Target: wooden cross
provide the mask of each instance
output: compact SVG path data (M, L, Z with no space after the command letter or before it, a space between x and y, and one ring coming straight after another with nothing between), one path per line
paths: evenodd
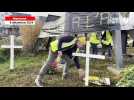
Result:
M90 44L88 40L86 43L86 53L73 53L73 56L85 57L86 58L85 71L85 86L88 86L89 81L88 83L89 79L88 80L89 77L89 69L90 63L89 65L90 61L90 58L103 59L105 59L105 56L102 55L98 55L90 54Z
M1 48L10 48L10 70L13 70L14 68L14 49L17 48L22 48L24 46L18 46L14 44L14 35L10 35L10 45L2 45Z

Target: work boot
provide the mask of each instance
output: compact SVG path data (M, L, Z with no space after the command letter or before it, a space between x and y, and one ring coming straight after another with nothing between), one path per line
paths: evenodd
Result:
M35 81L36 86L39 87L44 87L44 83L41 81L37 79Z
M35 83L37 87L44 87L44 82L41 80L39 74L35 80Z

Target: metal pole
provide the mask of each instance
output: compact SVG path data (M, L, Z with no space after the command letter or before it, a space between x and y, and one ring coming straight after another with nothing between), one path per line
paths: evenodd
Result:
M121 31L119 30L114 30L113 33L114 45L115 53L115 57L116 65L117 69L119 69L123 67L123 59L122 46L121 35Z

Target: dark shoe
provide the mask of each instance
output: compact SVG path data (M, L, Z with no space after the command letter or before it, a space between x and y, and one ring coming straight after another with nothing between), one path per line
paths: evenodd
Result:
M39 87L44 87L44 83L41 81L37 79L35 81L36 86Z

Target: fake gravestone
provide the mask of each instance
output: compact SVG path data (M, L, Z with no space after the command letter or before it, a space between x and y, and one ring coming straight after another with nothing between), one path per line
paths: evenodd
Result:
M112 31L113 35L114 42L115 54L115 58L117 69L119 69L123 67L123 61L122 52L121 35L120 29L119 14L118 12L66 12L65 17L65 30L64 28L65 33L72 34L76 34L74 33L78 34L94 32L98 32L106 30L108 30ZM86 69L86 77L88 73L89 76L89 69ZM87 81L85 81L85 85L88 85ZM86 60L88 60L90 59L85 60L87 61L85 62L89 63L89 61ZM89 40L88 42L87 40L87 46L88 44ZM88 65L89 65L89 64L85 64Z

